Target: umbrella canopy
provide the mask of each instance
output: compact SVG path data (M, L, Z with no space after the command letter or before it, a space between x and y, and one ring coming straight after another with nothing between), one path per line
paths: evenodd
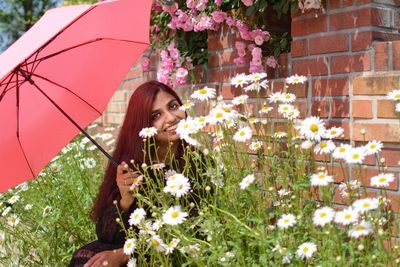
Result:
M149 44L149 32L151 0L112 0L90 5L68 6L50 10L27 32L0 56L0 192L35 177L60 150L80 132L79 127L83 128L99 117L106 107L109 100L126 74Z

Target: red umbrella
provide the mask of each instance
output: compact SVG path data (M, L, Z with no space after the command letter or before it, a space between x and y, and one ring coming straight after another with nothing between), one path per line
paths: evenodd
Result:
M27 32L0 56L0 193L36 176L57 153L85 127L101 115L111 97L128 71L149 44L149 32L151 0L110 0L91 5L68 6L50 10Z

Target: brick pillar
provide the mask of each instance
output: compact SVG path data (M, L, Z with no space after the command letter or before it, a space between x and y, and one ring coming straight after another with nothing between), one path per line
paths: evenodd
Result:
M400 0L326 0L326 14L292 14L291 72L308 76L309 80L307 101L308 105L308 115L315 115L327 119L330 124L342 126L345 130L346 139L354 145L364 144L364 140L380 140L384 142L384 148L382 155L386 161L387 171L395 173L399 179L400 141L400 126L394 110L394 102L386 100L386 93L400 87ZM364 185L370 187L369 178L378 172L376 159L372 156L367 156ZM397 180L390 189L389 197L399 209L398 200L400 194ZM374 195L378 193L374 188L368 188L369 194Z

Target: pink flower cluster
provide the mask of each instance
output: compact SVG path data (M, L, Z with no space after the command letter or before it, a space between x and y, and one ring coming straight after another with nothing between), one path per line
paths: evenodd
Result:
M173 42L171 42L167 50L161 50L161 62L157 72L157 80L161 82L170 86L174 85L182 85L186 83L188 74L188 70L182 66L182 61L179 50L175 46Z

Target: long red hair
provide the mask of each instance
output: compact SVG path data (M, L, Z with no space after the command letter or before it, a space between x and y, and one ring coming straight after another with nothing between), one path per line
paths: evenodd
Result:
M176 98L180 105L182 105L180 98L173 89L162 83L155 81L149 81L139 86L131 96L125 118L118 136L115 149L113 153L113 157L118 163L125 162L132 168L130 162L132 159L139 164L143 163L143 141L139 134L140 130L146 127L151 127L152 123L151 116L153 103L157 94L161 91L168 93ZM113 204L114 200L120 201L121 197L116 182L116 172L117 168L113 163L109 162L105 172L105 175L91 212L91 218L95 221L102 217L105 208Z

